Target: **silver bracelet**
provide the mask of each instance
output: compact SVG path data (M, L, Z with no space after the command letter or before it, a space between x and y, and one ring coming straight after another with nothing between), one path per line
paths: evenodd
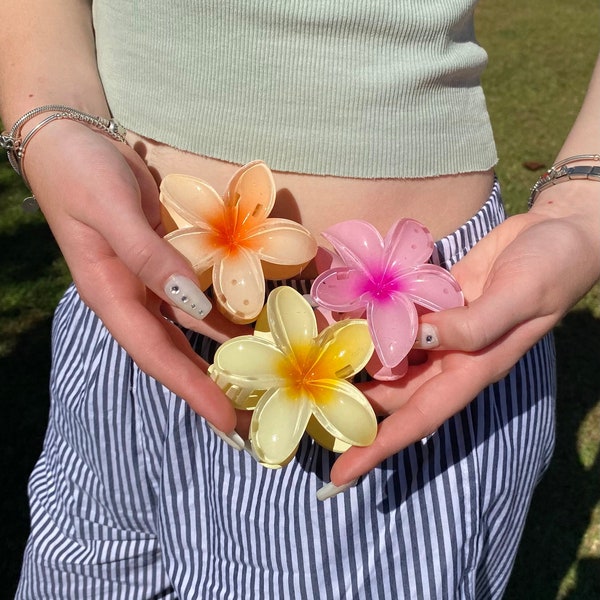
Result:
M528 208L530 209L536 201L538 195L546 188L570 180L589 180L600 181L600 166L581 165L573 167L567 166L571 163L586 160L600 161L600 154L586 154L584 155L578 155L566 158L556 163L541 176L532 188L528 201Z
M5 131L0 134L0 147L6 151L10 165L22 178L27 187L31 189L24 170L24 158L27 146L33 137L44 127L55 120L66 119L82 123L120 142L125 142L126 130L118 121L88 114L73 108L61 105L46 105L31 110L26 113L15 122L10 131ZM53 113L46 117L31 129L25 136L21 138L21 129L29 121L35 117L49 112ZM38 208L34 197L24 199L24 208Z

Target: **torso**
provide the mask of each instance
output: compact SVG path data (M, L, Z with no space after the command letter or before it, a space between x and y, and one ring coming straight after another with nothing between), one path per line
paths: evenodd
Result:
M428 227L435 239L439 239L453 232L476 213L489 197L494 178L493 170L467 173L420 179L359 179L280 172L273 172L277 189L277 201L271 216L287 217L301 223L313 233L321 245L325 242L319 233L335 223L350 219L361 219L371 222L384 236L392 223L402 217L414 218ZM224 192L228 182L239 165L181 151L129 132L127 141L145 160L159 182L168 173L188 174L205 180L220 193Z

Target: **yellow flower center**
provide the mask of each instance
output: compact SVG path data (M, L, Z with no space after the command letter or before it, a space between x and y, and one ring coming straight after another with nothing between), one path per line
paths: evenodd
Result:
M279 375L287 381L287 386L295 390L299 393L309 391L315 381L322 379L334 378L333 369L329 362L320 357L316 356L316 348L311 343L303 347L294 346L294 354L283 357L277 368Z

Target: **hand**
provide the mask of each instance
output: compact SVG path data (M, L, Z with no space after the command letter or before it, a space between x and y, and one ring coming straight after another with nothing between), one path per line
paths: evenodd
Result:
M360 386L379 413L390 415L381 423L375 443L366 448L352 448L338 459L331 472L332 483L340 486L366 473L386 458L433 432L446 420L461 410L484 388L505 376L522 355L556 324L565 313L600 277L599 204L588 181L586 186L562 191L560 186L546 192L544 207L509 219L476 245L451 271L464 290L467 306L423 316L422 324L440 343L424 363L412 366L404 378L396 382L371 382ZM588 194L589 202L573 198L568 202L565 196L574 194L579 189Z
M221 391L205 374L207 366L193 351L180 329L164 317L162 313L220 341L247 332L213 311L202 322L163 302L169 300L164 287L173 274L195 281L195 274L187 261L162 239L157 185L145 164L132 149L78 123L59 121L38 132L29 145L25 165L32 188L65 258L82 299L100 318L111 333L132 357L140 368L186 400L194 410L223 432L233 432L236 420L232 405Z

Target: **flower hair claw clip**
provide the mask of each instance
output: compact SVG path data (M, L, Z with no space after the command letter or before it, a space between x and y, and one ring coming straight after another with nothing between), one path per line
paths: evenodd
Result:
M250 428L250 439L253 452L261 463L270 467L282 467L292 458L305 431L324 447L341 453L353 445L364 446L371 444L375 438L378 424L373 410L363 393L348 380L367 365L374 350L365 319L348 319L334 323L318 333L316 317L310 303L292 287L282 286L272 291L267 299L266 314L259 319L255 335L235 337L221 345L208 372L212 379L224 390L236 408L253 411Z
M384 239L372 224L358 220L347 221L334 225L322 233L323 237L330 242L337 254L331 267L316 278L311 289L311 295L318 305L329 310L359 316L365 314L374 344L377 360L366 368L376 379L391 380L401 377L406 371L408 363L407 357L415 342L418 329L418 306L431 312L464 305L463 295L456 280L444 268L427 263L433 252L434 244L431 234L422 224L412 219L401 219L394 224Z
M168 232L166 239L190 261L198 277L201 289L207 289L212 283L214 299L220 311L232 321L238 323L248 323L256 319L264 305L265 279L282 279L294 276L316 255L317 241L304 227L288 219L268 217L275 203L276 188L271 171L263 161L254 161L242 167L233 175L223 198L205 181L187 175L169 174L161 181L160 196L163 222Z

